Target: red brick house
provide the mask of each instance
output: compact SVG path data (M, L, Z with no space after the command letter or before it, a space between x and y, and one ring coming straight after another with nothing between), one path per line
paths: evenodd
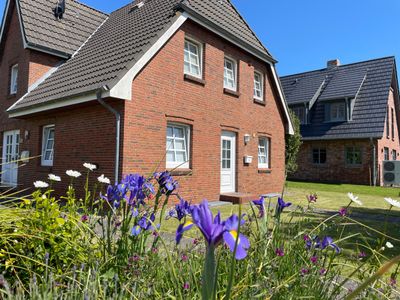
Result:
M338 182L371 185L382 185L382 161L387 160L397 160L400 152L399 133L399 91L395 59L394 57L388 57L345 65L340 65L338 60L329 61L327 68L309 72L282 77L281 80L288 105L294 111L301 121L301 131L303 142L298 159L299 169L290 177L294 179L312 181Z
M1 29L0 44L0 74L1 123L3 158L2 184L29 188L35 180L47 178L47 174L64 175L66 169L82 170L82 162L97 163L97 175L103 174L115 180L132 171L148 175L157 170L171 169L179 181L184 196L197 201L203 198L218 200L222 194L249 195L281 191L284 179L284 137L293 131L275 68L276 62L229 1L193 0L155 0L135 1L108 15L73 0L59 1L57 8L53 1L39 0L8 0Z

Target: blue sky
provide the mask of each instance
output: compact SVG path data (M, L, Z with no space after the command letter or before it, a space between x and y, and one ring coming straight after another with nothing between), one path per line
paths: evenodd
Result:
M265 45L279 62L277 66L280 76L324 67L329 59L339 58L342 63L348 63L393 55L400 59L400 0L303 0L280 0L276 1L260 0L233 0L233 2ZM115 0L111 1L89 0L81 0L86 4L104 11L109 12L121 6L130 2L130 0ZM0 0L1 19L3 13L6 0Z

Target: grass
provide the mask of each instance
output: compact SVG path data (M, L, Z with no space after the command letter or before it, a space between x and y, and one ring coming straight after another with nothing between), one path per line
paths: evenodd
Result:
M390 207L384 199L386 197L390 197L399 201L400 188L378 187L374 187L358 185L342 184L307 183L303 182L288 181L285 186L285 199L295 204L305 206L307 205L306 195L313 193L318 194L318 201L313 206L316 208L331 210L336 211L341 207L345 206L350 202L347 196L347 192L351 192L359 197L359 199L363 202L363 206L355 209L360 212L376 214ZM393 208L392 214L400 216L400 209L397 208Z

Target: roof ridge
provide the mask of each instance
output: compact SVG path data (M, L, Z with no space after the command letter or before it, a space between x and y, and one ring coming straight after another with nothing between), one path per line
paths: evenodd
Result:
M78 4L86 7L90 9L98 12L106 16L110 15L109 14L104 12L89 5L85 3L83 3L78 0L70 0Z
M229 3L236 13L244 23L250 31L251 33L256 39L260 44L267 52L272 58L273 56L271 53L262 42L258 37L245 19L240 13L231 0L227 0L228 4Z
M377 58L361 61L345 64L338 66L337 69L344 67L355 65L363 63L373 62L374 61L383 60L391 58L395 59L395 56L384 56L386 57ZM318 69L307 71L301 72L288 75L281 76L280 78L287 78L289 77L301 75L311 73L324 71L328 71L328 68L320 68L322 69Z

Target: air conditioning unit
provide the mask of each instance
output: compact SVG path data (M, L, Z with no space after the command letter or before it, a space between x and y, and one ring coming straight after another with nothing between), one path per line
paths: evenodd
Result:
M383 161L383 181L385 185L400 185L400 161Z

